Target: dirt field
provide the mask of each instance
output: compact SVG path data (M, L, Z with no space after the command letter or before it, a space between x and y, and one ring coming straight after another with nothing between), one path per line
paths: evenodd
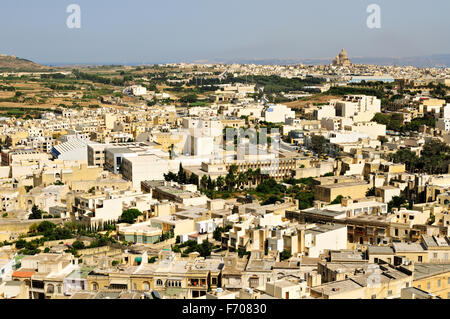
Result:
M343 96L331 95L325 95L317 94L311 96L304 99L301 99L296 101L283 103L284 104L291 108L296 109L302 108L306 105L308 104L321 103L326 103L330 100L335 99L339 99Z

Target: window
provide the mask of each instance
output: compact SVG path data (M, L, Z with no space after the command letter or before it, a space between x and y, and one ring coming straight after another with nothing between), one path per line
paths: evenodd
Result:
M163 284L162 280L160 279L158 279L156 283L158 286L162 286Z
M427 284L427 289L430 290L431 286L429 281Z
M53 294L54 292L54 286L51 284L50 283L47 287L47 293L49 294Z
M92 285L94 291L97 291L98 289L99 288L97 283L95 281Z
M418 261L421 262L422 262L422 256L418 256Z
M371 299L376 299L376 294L373 294L371 297Z
M441 287L441 282L440 278L437 282L437 286L440 287Z
M438 254L437 253L433 253L433 258L437 259L438 258Z
M392 290L389 290L388 292L388 296L391 296L392 294Z
M253 277L249 279L250 288L257 288L259 285L259 278L257 277Z
M150 286L148 282L144 282L143 284L144 288L144 290L150 290Z

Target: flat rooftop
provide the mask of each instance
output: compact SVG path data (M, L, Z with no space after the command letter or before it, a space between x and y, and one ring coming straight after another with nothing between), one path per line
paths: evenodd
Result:
M316 227L309 229L308 228L305 232L305 234L315 234L315 235L324 233L347 227L346 225L340 224L323 224L325 225L320 225Z
M450 272L450 263L446 264L435 264L421 263L417 263L415 264L414 265L414 272L413 276L414 280L418 280L432 276L448 272Z

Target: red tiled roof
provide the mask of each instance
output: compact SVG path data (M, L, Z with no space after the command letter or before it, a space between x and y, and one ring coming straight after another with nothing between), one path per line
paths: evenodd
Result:
M13 271L12 277L25 278L31 278L31 276L36 272L32 271L15 271L14 273Z

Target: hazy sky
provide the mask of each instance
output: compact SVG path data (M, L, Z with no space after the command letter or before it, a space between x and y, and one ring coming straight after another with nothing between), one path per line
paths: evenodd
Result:
M41 63L132 63L137 62L154 63L213 59L292 58L318 58L335 56L343 46L351 56L399 57L446 53L450 53L450 25L448 17L450 10L450 0L313 0L127 0L0 0L0 53L12 54ZM381 6L381 29L369 29L366 25L366 7L373 2ZM73 2L81 6L81 29L69 29L66 25L67 16L66 7Z

